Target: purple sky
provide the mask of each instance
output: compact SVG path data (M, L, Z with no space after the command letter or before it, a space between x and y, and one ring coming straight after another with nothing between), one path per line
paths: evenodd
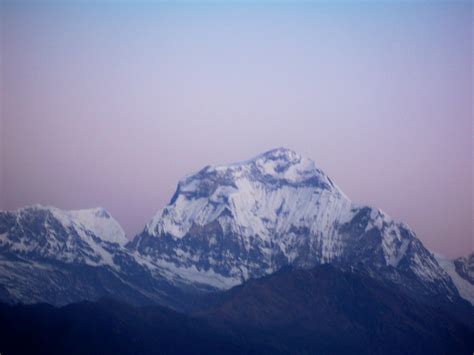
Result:
M472 2L321 2L314 4L261 4L166 5L147 0L139 5L86 2L3 2L1 10L1 89L0 151L3 170L0 208L13 209L36 202L68 209L102 206L108 209L131 236L143 228L153 214L170 200L179 178L204 166L242 160L274 147L285 146L311 158L355 201L371 204L408 223L431 250L451 256L464 255L473 250L472 61Z

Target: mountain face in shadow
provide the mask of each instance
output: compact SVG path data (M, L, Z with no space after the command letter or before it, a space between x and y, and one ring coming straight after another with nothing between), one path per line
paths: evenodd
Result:
M465 301L454 311L451 304L428 304L411 297L397 284L374 279L364 272L353 270L344 271L329 264L306 270L290 268L285 269L264 278L252 280L225 293L204 311L198 311L199 314L222 327L228 326L232 329L237 326L245 330L252 340L257 333L258 339L266 339L284 353L395 353L455 353L465 351L474 346L474 313L472 307Z
M10 354L38 353L43 354L233 354L241 353L286 354L345 354L349 352L361 354L444 354L469 353L474 345L473 309L466 303L458 316L443 309L424 304L404 293L396 284L381 282L363 273L339 269L329 264L310 269L287 268L267 277L252 280L242 285L204 300L195 302L193 313L183 314L159 306L137 307L106 299L96 303L84 302L57 308L47 305L1 305L0 310L1 353Z

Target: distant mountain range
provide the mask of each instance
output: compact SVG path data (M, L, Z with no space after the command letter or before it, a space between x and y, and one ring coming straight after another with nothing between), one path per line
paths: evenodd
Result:
M472 334L474 315L474 255L452 261L428 251L407 225L393 220L381 210L353 203L312 161L288 149L280 148L259 155L247 161L221 166L209 166L182 179L169 204L159 211L133 240L129 242L119 224L103 209L68 211L38 205L17 210L0 212L0 301L10 304L19 302L24 304L47 303L57 306L109 297L136 306L160 305L193 314L201 322L210 322L209 334L216 335L213 325L228 321L237 330L226 329L222 336L238 347L226 350L240 350L243 343L232 338L246 329L252 329L251 336L258 334L252 351L287 352L289 343L306 351L311 348L343 351L348 344L355 349L381 346L376 342L372 343L369 334L379 328L378 339L393 336L389 342L397 350L397 339L404 339L405 344L440 349L466 346L466 334ZM58 309L41 306L40 311L60 318L76 307L89 311L95 307L104 312L103 304L82 304ZM37 307L4 306L5 317L14 309L29 317L36 317ZM347 340L340 349L334 349L338 327ZM132 322L143 322L142 314L131 308ZM311 340L316 333L321 340ZM273 329L270 336L265 329ZM407 339L408 334L418 335Z
M0 212L0 298L6 301L30 303L43 302L59 305L111 295L135 304L158 303L179 309L189 294L225 290L251 279L271 274L288 265L305 268L327 263L366 270L374 277L402 285L406 292L418 295L455 298L459 293L473 304L472 256L461 266L461 259L452 264L442 262L425 248L408 226L393 220L380 210L352 203L336 185L312 161L284 148L267 152L247 161L223 166L207 167L181 180L171 202L156 214L139 235L129 242L119 224L103 208L66 212L52 207L34 206L11 212Z

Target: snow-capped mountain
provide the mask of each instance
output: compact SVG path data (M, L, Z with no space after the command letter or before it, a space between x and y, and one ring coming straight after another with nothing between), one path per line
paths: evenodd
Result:
M59 305L85 300L94 300L106 296L113 296L130 302L139 304L155 302L169 304L163 292L172 293L167 282L157 276L152 277L147 267L139 263L140 258L132 257L124 246L128 241L123 230L107 211L101 208L72 211L64 211L56 208L37 205L13 211L0 212L0 300L14 302L32 303L43 302Z
M312 161L288 149L281 148L267 152L249 160L229 165L209 166L181 180L169 204L156 214L141 233L129 242L119 224L102 208L74 211L63 211L53 207L33 206L14 211L0 212L0 300L27 303L46 302L59 305L82 300L94 300L103 296L112 296L134 304L158 303L182 310L197 293L226 290L247 280L270 274L290 265L297 268L310 268L317 265L329 263L346 270L359 270L376 278L393 283L411 295L447 298L456 301L460 284L457 278L472 281L472 259L448 264L457 270L455 274L423 246L407 225L395 221L378 209L353 203ZM460 289L461 296L466 297L466 293Z
M9 251L19 256L32 254L36 257L52 257L65 262L79 262L91 265L112 264L114 244L125 245L128 241L122 228L110 215L106 210L101 208L71 211L65 211L52 207L37 205L20 209L14 212L0 212L0 246L3 251Z
M272 273L285 266L309 267L324 263L330 263L367 269L376 277L388 278L408 289L429 293L457 294L450 278L407 226L392 219L380 210L355 204L311 161L284 147L264 153L244 162L218 166L208 166L196 173L182 178L169 204L157 213L142 232L128 245L129 249L147 259L174 280L187 284L199 284L217 289L227 289L249 279Z

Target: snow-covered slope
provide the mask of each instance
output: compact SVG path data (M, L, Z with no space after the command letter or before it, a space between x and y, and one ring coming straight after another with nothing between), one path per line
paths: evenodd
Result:
M126 244L128 241L123 230L107 211L101 208L85 210L65 211L52 207L46 207L38 205L13 211L0 212L0 247L4 250L8 250L19 255L33 255L37 257L50 257L69 262L81 262L91 265L107 264L112 265L113 251L116 246Z
M367 268L373 273L416 288L422 285L425 290L455 293L453 285L449 277L406 225L394 221L380 210L352 203L344 194L312 161L284 148L278 148L243 162L221 166L208 166L197 173L187 176L179 182L177 190L169 205L160 210L141 233L127 247L169 274L167 276L188 284L198 283L220 289L230 288L248 279L272 273L286 265L309 267L323 263L334 263Z
M164 289L171 295L173 290L163 278L152 277L145 260L140 263L140 258L132 256L124 246L128 241L120 225L102 208L72 211L64 211L56 208L37 205L13 211L0 211L0 301L29 303L44 302L59 305L85 300L96 300L101 297L108 296L117 297L128 302L141 304L152 302L169 303L168 295L163 295Z
M473 273L472 273L474 265L474 253L466 258L460 258L455 260L451 260L439 254L434 254L440 266L448 273L455 285L461 297L470 302L474 307L474 288Z
M112 218L110 214L104 208L94 208L96 209L77 210L65 212L63 210L61 215L59 210L54 211L58 218L62 218L66 217L65 224L79 226L79 229L91 231L94 235L98 236L101 240L113 243L117 243L121 245L125 245L129 241L126 237L125 233L122 228L116 220Z

